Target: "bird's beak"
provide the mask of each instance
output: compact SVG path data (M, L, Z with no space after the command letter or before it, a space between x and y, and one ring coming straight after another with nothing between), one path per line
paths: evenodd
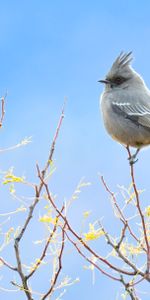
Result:
M106 79L102 80L98 80L98 82L105 84L110 84L110 81Z

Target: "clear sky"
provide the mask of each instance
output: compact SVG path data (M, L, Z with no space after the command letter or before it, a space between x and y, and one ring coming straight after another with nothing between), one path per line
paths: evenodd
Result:
M121 50L128 51L132 50L134 58L133 66L144 78L150 88L150 44L149 40L150 32L150 2L130 0L84 1L51 0L40 1L34 0L12 1L6 0L0 2L0 96L4 95L7 89L6 113L4 126L1 132L0 147L4 148L16 144L27 136L32 136L32 143L25 147L14 151L1 154L0 159L0 169L4 171L13 166L17 175L25 175L31 182L36 180L36 173L35 164L37 160L42 167L46 159L49 148L60 113L64 98L68 97L64 121L55 152L55 162L57 169L51 183L51 189L60 199L69 198L82 177L93 184L84 190L80 198L71 209L70 216L72 223L80 227L83 211L88 210L92 211L92 220L104 217L105 224L115 226L108 197L99 182L98 173L103 174L113 190L117 191L117 184L128 186L130 182L127 154L123 148L112 140L106 133L104 129L99 109L99 96L103 88L97 81L105 76L115 57L119 54ZM116 299L119 285L103 277L100 273L96 273L95 285L92 285L91 274L83 269L84 261L80 259L75 260L71 253L66 260L66 273L73 278L80 277L80 283L69 288L64 298L65 300L84 299L82 300ZM150 150L140 152L138 164L136 166L136 175L140 188L146 189L146 197L150 196L149 173ZM13 210L19 204L6 197L5 193L1 191L1 212ZM7 288L13 288L9 283L12 276L2 269L3 277L0 286ZM26 299L23 294L8 294L2 292L2 299ZM28 248L23 250L27 257L33 245L29 243ZM142 300L149 299L149 295L144 295ZM19 220L21 224L24 217L23 213ZM37 281L39 287L41 283Z

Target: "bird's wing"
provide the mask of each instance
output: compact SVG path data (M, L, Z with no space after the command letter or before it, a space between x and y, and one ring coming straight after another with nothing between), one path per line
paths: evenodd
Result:
M129 102L123 102L112 101L112 107L115 112L123 115L124 117L129 119L138 125L142 125L142 126L150 128L150 106L149 102L148 105L144 103L135 103L133 104Z

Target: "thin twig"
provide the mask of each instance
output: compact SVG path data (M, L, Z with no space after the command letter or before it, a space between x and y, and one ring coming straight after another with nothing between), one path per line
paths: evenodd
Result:
M42 177L44 178L47 171L49 167L51 162L52 162L53 155L55 148L56 141L58 137L59 133L64 117L64 113L66 102L65 100L62 108L61 114L56 130L52 143L48 159L44 169L43 169L41 173L42 173Z
M45 300L49 295L49 297L51 296L53 292L58 279L60 273L62 268L62 258L64 250L65 242L65 230L66 222L63 226L62 231L62 237L61 246L58 258L58 268L55 274L53 279L51 280L51 284L49 289L44 295L41 299L41 300Z
M145 276L145 273L140 270L124 255L123 254L120 250L120 249L117 244L117 247L111 240L108 233L106 232L104 228L102 228L103 231L106 238L108 244L112 246L112 247L116 252L121 259L130 267L135 271L135 274L133 275L139 275L143 277ZM148 281L150 281L149 279Z
M1 98L1 114L0 123L0 127L2 127L3 121L5 114L5 101L7 94L7 92L5 96Z
M78 246L77 243L74 242L69 236L65 230L65 235L66 235L68 239L73 245L77 250L80 255L87 261L91 264L97 269L104 275L116 281L121 281L120 279L114 276L113 276L107 272L105 271L100 267L91 259L86 256L81 250Z
M33 203L29 208L29 212L24 224L18 235L16 239L19 243L23 235L26 230L27 227L29 223L32 218L34 209L39 201L39 195L40 197L39 193L38 188L39 187L35 186L35 199Z
M147 278L147 273L145 276L134 282L129 285L133 286L132 285L134 286L137 285Z
M116 208L119 213L120 217L120 220L125 224L126 224L131 235L139 244L140 242L139 240L133 232L129 224L128 220L126 220L125 216L124 216L122 211L119 206L116 199L115 195L109 188L105 181L103 176L100 177L103 184L107 192L109 193L113 200L113 202ZM145 250L144 248L143 250Z
M120 249L120 247L125 237L125 232L127 228L127 223L125 223L121 233L120 239L117 244L116 247L116 248Z
M8 263L1 257L0 258L1 263L10 269L14 271L15 271L19 270L17 268L12 266Z
M34 267L34 269L25 277L28 279L33 275L42 262L44 258L46 255L47 250L50 243L57 229L58 225L58 223L60 215L58 214L56 217L56 222L53 229L48 238L43 250L41 255ZM61 210L62 213L64 209L64 208L64 204Z

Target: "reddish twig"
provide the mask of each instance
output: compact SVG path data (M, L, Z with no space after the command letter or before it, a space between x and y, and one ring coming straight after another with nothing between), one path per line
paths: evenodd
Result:
M14 271L17 271L17 268L12 266L8 263L2 258L0 256L0 260L2 264L6 266L10 269Z
M53 279L51 280L51 284L49 289L46 293L41 299L41 300L45 300L49 295L49 297L51 296L53 292L58 279L60 273L62 268L62 257L64 249L65 241L65 237L64 239L65 233L65 225L66 225L65 223L62 229L62 237L61 246L58 258L58 268L55 274Z
M142 282L142 281L146 279L147 275L147 274L141 278L135 282L134 282L129 285L133 286L137 285Z
M109 193L113 200L113 202L116 208L119 213L120 217L120 220L125 224L126 224L131 235L139 244L140 241L139 240L133 232L129 224L128 220L126 220L125 216L124 216L122 211L117 203L117 201L115 195L109 188L105 181L103 176L100 177L103 184L107 192ZM143 250L145 250L144 248Z
M0 123L0 127L2 127L3 121L5 114L5 99L7 95L6 93L5 97L2 97L1 100L1 114Z
M136 199L136 206L139 213L139 217L140 215L143 230L145 242L147 250L147 273L149 273L150 265L150 248L147 235L146 226L144 216L142 212L142 210L140 204L139 194L136 186L134 172L134 168L133 164L130 164L130 170L132 182L133 187ZM131 153L129 147L127 147L127 151L129 156L130 159L131 157Z
M117 244L116 247L117 248L119 249L125 237L125 232L127 228L127 223L125 223L121 233L120 239Z
M66 231L65 234L66 235L68 239L73 245L77 250L80 255L87 261L91 264L97 269L104 275L105 275L111 279L118 281L122 281L118 278L113 276L105 271L101 268L95 263L93 263L95 262L91 260L93 259L89 259L81 250L77 245L77 243L76 243L71 239L67 233Z
M43 169L41 173L42 173L43 179L45 175L47 170L48 170L49 166L52 161L52 159L55 147L56 141L58 137L61 126L64 118L64 114L65 106L66 102L64 102L64 104L62 108L61 114L56 130L52 143L49 155L49 157L46 164L45 168Z

